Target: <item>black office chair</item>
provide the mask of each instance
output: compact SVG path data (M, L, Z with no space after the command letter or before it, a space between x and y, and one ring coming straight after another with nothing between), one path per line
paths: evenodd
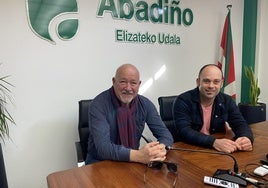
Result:
M90 100L81 100L78 102L79 106L78 126L79 137L80 141L76 142L75 145L76 145L77 159L78 166L82 166L85 164L85 160L87 155L88 139L89 131L89 127L88 122L89 124L88 117L88 109L92 99L88 99Z
M174 141L178 141L178 139L176 139L176 134L177 130L174 123L173 114L173 104L177 96L162 96L158 98L159 108L161 118L164 123L171 133L173 137Z
M6 173L4 160L3 155L2 149L2 145L0 143L0 187L3 188L8 188L8 185Z
M78 102L79 106L78 128L80 142L79 141L75 142L77 157L77 163L78 167L85 165L85 162L87 154L88 144L89 130L88 111L89 106L92 101L92 99L88 99L90 100L81 100ZM142 137L147 143L153 141L149 138L146 138L146 137L142 135Z

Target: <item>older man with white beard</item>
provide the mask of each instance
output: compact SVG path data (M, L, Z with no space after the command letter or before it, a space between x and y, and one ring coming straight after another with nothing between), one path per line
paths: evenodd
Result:
M165 161L167 152L164 146L173 144L173 139L171 134L162 121L153 103L147 98L138 94L138 91L141 83L138 69L134 65L128 64L123 64L118 68L114 77L112 78L113 86L109 89L99 94L92 102L89 108L89 131L88 152L86 161L86 165L103 160L107 160L126 161L137 162L146 164L152 161ZM146 144L146 145L140 148L140 141L145 124L146 123L157 140Z

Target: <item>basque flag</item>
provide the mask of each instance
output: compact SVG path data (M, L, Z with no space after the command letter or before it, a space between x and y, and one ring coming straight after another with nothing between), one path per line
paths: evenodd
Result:
M222 36L220 47L220 57L218 62L218 66L221 68L224 75L224 81L222 89L222 93L223 92L229 95L235 100L236 98L236 94L235 75L234 56L233 49L232 35L231 28L230 16L231 12L230 13L230 8L228 8L229 10L225 20Z

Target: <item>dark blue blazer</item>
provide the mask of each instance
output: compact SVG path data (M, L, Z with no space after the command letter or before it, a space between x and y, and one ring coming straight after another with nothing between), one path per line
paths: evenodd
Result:
M214 136L202 134L200 131L203 125L203 117L202 110L200 102L199 91L198 87L188 91L178 96L174 102L173 110L173 114L175 125L177 130L176 135L176 141L183 141L192 144L208 147L212 147L215 140ZM238 107L233 99L228 95L224 94L220 92L216 97L213 105L211 118L210 133L225 132L225 122L227 121L235 134L235 138L244 136L248 137L253 144L253 135L251 130L249 126L241 114Z

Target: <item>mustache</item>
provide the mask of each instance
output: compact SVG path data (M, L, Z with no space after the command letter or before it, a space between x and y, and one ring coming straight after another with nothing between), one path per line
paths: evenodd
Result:
M130 90L122 90L122 92L120 93L125 94L134 94L134 91Z

